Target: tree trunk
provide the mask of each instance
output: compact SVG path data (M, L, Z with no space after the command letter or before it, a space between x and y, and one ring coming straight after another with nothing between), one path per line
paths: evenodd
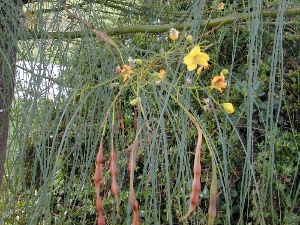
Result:
M14 82L16 70L16 55L17 37L16 33L17 31L16 27L17 27L19 9L20 1L18 0L10 1L12 0L1 0L0 3L0 33L1 31L0 38L0 187L1 187L5 161L9 127L10 111L11 106L14 92Z

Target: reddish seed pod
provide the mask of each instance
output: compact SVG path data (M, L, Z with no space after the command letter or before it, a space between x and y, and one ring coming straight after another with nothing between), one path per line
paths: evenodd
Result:
M100 152L98 152L96 158L96 165L99 165L103 163L103 159L104 159L102 151Z
M111 192L114 197L115 197L116 205L117 215L120 221L121 221L121 217L119 213L119 209L118 196L119 189L116 178L117 172L117 160L116 153L114 147L114 139L113 126L112 124L111 135L111 146L110 161L110 165L111 183Z
M110 172L111 176L115 176L117 173L116 158L116 154L114 150L112 150L110 156L111 161L110 166Z
M98 225L105 225L105 219L102 215L102 201L100 197L96 200L96 207L98 214L98 218L97 222L98 220Z
M99 217L101 216L98 216L98 221L97 219L98 225L105 225L105 217L103 216Z
M132 225L139 225L140 223L139 218L139 214L138 209L139 205L137 200L135 200L133 207L133 221Z
M197 145L195 150L194 169L194 177L192 185L192 191L190 197L190 202L188 211L185 216L184 216L178 219L180 220L184 220L187 219L197 206L201 189L201 183L200 179L201 175L201 164L200 160L201 152L202 136L202 132L199 125L195 122L198 132L198 136Z
M105 225L105 221L103 216L102 215L102 201L100 195L100 187L102 179L102 165L104 158L102 151L103 146L103 142L104 136L102 136L100 142L99 150L98 151L95 162L96 165L94 177L94 183L96 195L96 209L98 214L98 218L97 221L98 225Z
M101 210L102 208L102 202L100 196L96 201L96 207L97 211Z
M112 195L116 196L117 194L118 196L118 192L119 190L117 182L114 180L116 179L112 180L111 189Z
M133 184L134 174L134 169L135 161L134 156L136 148L136 141L135 141L131 148L130 160L129 163L128 167L130 176L130 195L129 204L132 206L134 206L135 200L135 196Z
M129 203L132 207L134 204L135 200L135 196L134 189L130 187L130 198Z
M199 200L200 184L200 182L194 180L193 182L192 189L193 193L192 191L190 198L191 205L197 205L197 204Z

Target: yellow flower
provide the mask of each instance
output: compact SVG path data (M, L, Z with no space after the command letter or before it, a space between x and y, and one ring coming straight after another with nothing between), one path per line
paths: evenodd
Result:
M222 88L226 88L227 85L225 81L225 77L221 71L220 76L216 76L212 79L211 84L211 89L215 88L219 90L222 94Z
M179 37L179 31L173 28L172 27L169 34L169 38L174 41L178 39Z
M133 70L131 70L130 66L126 65L123 65L123 67L120 72L120 73L123 77L123 82L125 82L128 78L130 75L134 73Z
M218 5L218 10L223 10L225 6L226 5L222 2L221 1Z
M188 71L191 71L196 69L197 67L197 65L204 66L208 66L208 62L210 58L209 55L200 51L200 47L199 46L195 46L188 55L186 55L183 59L184 64L188 65L187 66Z
M160 80L163 80L166 74L166 71L163 69L161 69L159 73L159 76L158 76Z
M222 106L224 110L228 113L230 113L230 114L234 112L234 108L232 104L233 103L223 103Z

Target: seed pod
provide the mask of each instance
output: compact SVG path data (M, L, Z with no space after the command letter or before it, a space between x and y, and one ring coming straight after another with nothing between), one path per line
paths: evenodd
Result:
M116 178L117 172L117 162L116 153L114 147L114 138L113 127L112 125L111 134L111 143L110 164L111 183L111 190L112 194L115 198L116 204L117 215L120 221L121 221L121 217L119 213L119 209L118 196L119 189Z
M133 221L132 225L139 225L140 223L139 218L139 214L138 209L139 205L137 200L135 200L133 207Z
M122 112L122 106L120 101L119 100L118 107L118 124L121 129L122 138L124 139L125 128Z
M95 164L96 165L94 177L94 183L96 195L96 209L98 214L98 218L97 220L98 225L105 225L105 220L103 216L102 215L102 201L100 195L100 187L102 179L102 165L104 158L102 151L103 145L104 135L102 135L100 142L99 149L96 157Z
M135 159L134 157L137 146L137 141L135 140L131 148L130 161L128 166L130 177L130 196L129 203L133 208L135 201L135 196L133 184L134 175Z
M201 152L202 136L202 132L199 125L195 122L198 132L198 138L197 145L195 149L194 169L194 177L192 185L192 191L190 197L190 202L188 211L185 216L184 216L178 219L180 220L184 220L187 219L192 212L193 212L197 205L199 200L199 196L201 189L201 183L200 179L201 175L201 164L200 160Z
M213 225L216 217L217 211L216 205L217 193L217 171L216 166L213 155L211 153L212 169L212 174L210 192L210 200L208 214L208 225Z

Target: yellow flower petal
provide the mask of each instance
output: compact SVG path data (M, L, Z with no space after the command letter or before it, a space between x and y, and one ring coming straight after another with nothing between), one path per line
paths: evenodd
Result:
M183 61L187 66L188 71L191 71L196 69L197 67L197 63L194 62L194 56L190 53L182 59L184 60Z
M195 63L189 63L188 65L187 63L187 67L188 71L192 71L196 69L197 68L197 64Z
M222 106L224 110L228 113L230 113L230 114L234 112L234 108L232 104L233 103L223 103Z
M190 54L193 55L197 55L200 51L200 47L197 45L191 50Z
M188 71L191 71L196 69L198 65L203 66L208 66L208 62L210 58L209 55L200 51L200 47L199 46L195 46L188 55L186 55L183 59L184 64L188 65L187 66Z
M197 60L197 64L204 66L208 66L208 62L210 58L209 57L206 53L201 52L194 58Z

